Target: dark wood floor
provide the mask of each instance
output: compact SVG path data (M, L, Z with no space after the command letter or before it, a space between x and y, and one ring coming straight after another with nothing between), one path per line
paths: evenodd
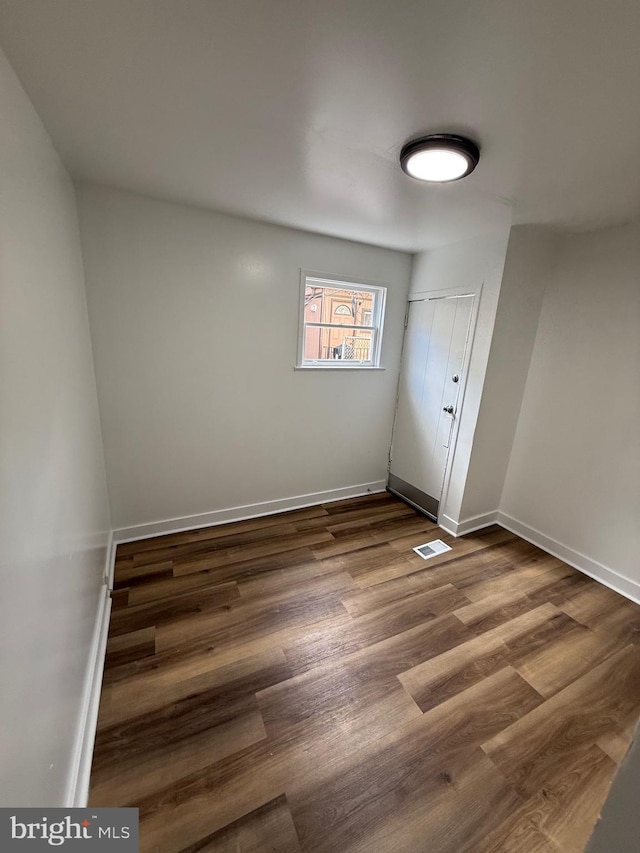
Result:
M582 851L640 714L640 608L498 526L455 540L390 495L383 494L119 546L113 609L92 777L91 804L140 807L141 851L195 851L424 853ZM432 538L443 538L454 550L425 562L411 548Z

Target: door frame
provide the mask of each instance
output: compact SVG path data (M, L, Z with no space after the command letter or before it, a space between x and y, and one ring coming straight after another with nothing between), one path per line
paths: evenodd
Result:
M400 379L404 366L409 313L412 302L417 302L468 296L472 296L472 303L462 370L462 381L458 395L458 402L445 467L442 490L438 507L438 525L445 514L444 510L448 496L451 476L455 459L459 429L463 412L471 360L484 282L474 286L462 286L416 291L409 294L408 298L399 372L389 457L388 474L390 472L400 387Z

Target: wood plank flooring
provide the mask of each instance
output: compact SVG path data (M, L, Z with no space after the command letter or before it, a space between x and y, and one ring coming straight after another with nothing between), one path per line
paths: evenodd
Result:
M91 782L91 805L139 807L142 851L208 851L348 853L489 853L493 851L573 853L583 850L640 713L640 608L498 526L455 540L388 493L118 546L111 624ZM453 550L424 562L411 548L441 537Z

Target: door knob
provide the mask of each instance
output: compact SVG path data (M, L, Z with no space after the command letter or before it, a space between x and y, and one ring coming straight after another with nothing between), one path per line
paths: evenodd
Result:
M445 413L452 414L454 413L454 409L453 405L449 405L442 408Z

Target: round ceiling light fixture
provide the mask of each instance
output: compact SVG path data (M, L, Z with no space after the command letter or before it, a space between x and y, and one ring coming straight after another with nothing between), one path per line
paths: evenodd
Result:
M468 138L451 134L434 134L408 141L401 150L400 163L404 172L415 179L431 182L449 182L459 180L472 172L478 163L480 154L478 146Z

